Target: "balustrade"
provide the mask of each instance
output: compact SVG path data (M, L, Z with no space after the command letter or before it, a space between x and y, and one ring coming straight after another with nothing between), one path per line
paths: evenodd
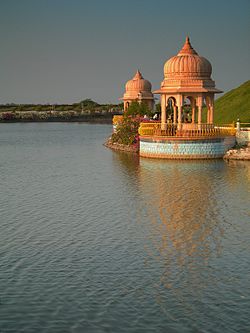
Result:
M216 126L212 124L197 124L185 123L181 124L181 127L174 124L168 124L170 123L163 124L159 122L158 123L152 122L141 122L139 129L139 135L144 136L148 136L177 137L205 137L228 136L234 136L236 131L233 125L224 125Z

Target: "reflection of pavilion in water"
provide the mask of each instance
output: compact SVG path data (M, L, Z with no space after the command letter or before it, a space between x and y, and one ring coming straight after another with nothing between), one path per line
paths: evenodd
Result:
M189 275L188 282L192 285L197 285L201 284L200 277L201 272L197 270L197 267L207 267L209 264L209 259L220 252L220 238L223 231L220 225L218 210L213 186L215 185L214 174L214 168L223 167L223 162L180 162L172 162L164 163L158 160L150 160L140 159L139 178L141 201L141 209L145 213L139 212L140 216L147 215L148 219L148 223L141 221L148 229L149 244L147 249L149 260L153 259L158 260L164 265L163 273L161 277L161 281L166 287L170 287L178 281L175 271L185 272Z

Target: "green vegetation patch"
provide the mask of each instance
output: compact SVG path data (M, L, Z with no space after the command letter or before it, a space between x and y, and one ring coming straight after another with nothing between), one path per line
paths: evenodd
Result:
M146 116L150 117L152 116L152 112L148 107L147 105L143 103L139 104L138 102L134 102L132 103L131 103L128 109L124 114L123 119L121 123L117 125L115 133L113 133L111 139L112 143L117 143L125 145L129 145L129 146L138 144L138 128L139 128L142 117L146 115Z
M250 79L243 84L236 88L230 91L215 101L215 109L214 120L215 124L224 124L236 122L238 118L242 122L250 122Z

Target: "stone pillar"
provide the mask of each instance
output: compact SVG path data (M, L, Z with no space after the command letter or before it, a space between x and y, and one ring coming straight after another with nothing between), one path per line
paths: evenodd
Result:
M177 122L177 107L175 104L173 107L174 114L173 117L173 123L176 124Z
M206 99L207 114L207 124L212 124L211 118L212 116L211 112L212 113L211 97L210 96L206 96L205 101Z
M181 95L179 95L177 100L178 112L178 124L177 129L180 130L182 129L182 110L183 100L183 96Z
M211 117L211 112L210 105L207 105L207 124L210 124L211 123L211 119L210 121Z
M210 124L213 124L214 120L214 96L212 97L211 98L210 113Z
M192 114L192 124L196 123L195 122L195 117L196 105L194 97L191 102Z
M166 129L166 98L164 94L162 95L161 96L161 129L164 130Z
M137 101L140 105L142 102L142 94L139 92L137 96Z
M206 96L206 100L207 112L207 123L209 124L213 124L213 112L214 114L213 105L213 96Z
M130 101L124 101L124 111L127 111L130 103L128 102Z
M202 106L198 106L198 124L200 125L202 122Z
M201 125L202 121L202 110L203 98L202 96L198 96L197 100L198 110L198 125Z
M182 126L182 106L180 105L178 105L178 120L177 129L180 130L181 130Z

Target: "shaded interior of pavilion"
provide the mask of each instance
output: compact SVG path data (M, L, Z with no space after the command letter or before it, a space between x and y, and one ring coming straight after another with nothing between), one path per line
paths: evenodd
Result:
M213 126L214 111L214 107L213 96L207 96L206 98L200 97L196 98L191 95L182 95L181 98L183 102L181 104L177 102L177 98L173 96L163 95L161 97L161 112L159 116L161 124L161 128L164 130L166 126L172 124L178 126L178 130L185 129L196 129L205 125L211 127Z

